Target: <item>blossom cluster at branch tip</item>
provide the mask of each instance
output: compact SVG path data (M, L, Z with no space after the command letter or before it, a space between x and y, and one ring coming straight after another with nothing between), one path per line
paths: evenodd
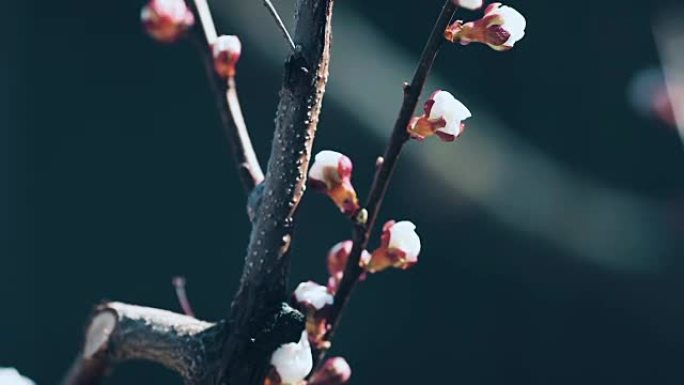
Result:
M295 290L293 294L293 298L297 306L306 316L306 330L308 334L309 342L318 349L325 348L330 344L325 340L325 336L328 330L328 325L327 318L334 300L332 293L325 286L309 281L300 283Z
M423 140L428 136L436 135L441 139L448 142L453 141L463 132L464 128L463 121L471 117L471 113L465 105L455 98L448 91L436 90L426 102L424 106L424 115L418 117L414 117L409 123L407 130L412 138L418 140Z
M240 39L236 36L232 35L220 35L212 45L212 53L215 71L223 78L230 78L235 76L236 72L236 66L241 54L242 47Z
M151 37L160 42L166 43L170 43L175 41L182 37L186 31L194 25L195 20L193 14L186 4L184 0L151 0L141 9L141 21L146 31Z
M282 345L273 352L270 362L279 378L277 383L285 385L300 385L313 368L313 359L308 337L306 331L303 331L300 340L297 342L287 343Z
M524 16L514 8L498 3L492 3L485 9L484 16L480 19L464 23L459 20L450 25L445 32L445 38L453 43L458 42L463 45L474 42L486 44L492 48L499 51L504 51L510 49L525 36L526 20Z
M349 365L345 359L341 357L333 357L325 361L321 368L312 375L308 385L344 385L348 383L352 373Z
M36 385L33 381L28 378L21 375L16 369L12 368L4 368L0 367L0 385Z
M408 269L417 263L419 254L421 249L421 243L418 235L415 231L416 227L411 221L388 221L383 227L383 232L381 238L381 246L369 255L361 259L361 266L369 272L374 273L379 272L391 267L402 269Z
M453 0L453 3L458 6L464 8L471 10L476 10L481 8L483 4L483 0Z
M338 207L343 214L351 216L355 214L359 209L358 197L351 180L353 165L350 159L341 153L325 150L317 154L309 171L309 184L312 188L326 193Z

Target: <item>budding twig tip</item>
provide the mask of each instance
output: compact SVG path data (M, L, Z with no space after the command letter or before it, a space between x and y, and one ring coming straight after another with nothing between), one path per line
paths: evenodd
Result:
M175 289L176 295L179 303L185 315L192 317L195 317L194 312L191 305L185 288L186 284L186 279L181 276L177 276L172 279L172 283Z
M368 213L367 209L363 209L358 212L354 218L354 221L359 225L364 225L367 223L368 219Z

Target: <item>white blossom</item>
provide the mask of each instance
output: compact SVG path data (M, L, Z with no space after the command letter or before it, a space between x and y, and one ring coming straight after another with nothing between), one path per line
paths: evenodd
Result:
M419 236L415 231L416 227L411 221L402 221L396 223L389 228L389 241L388 248L400 250L406 254L406 259L410 261L412 260L416 260L421 250L421 244Z
M497 15L501 22L500 27L510 34L509 38L502 45L505 47L513 47L515 43L522 39L525 35L526 21L525 17L515 9L509 6L503 5L500 3L493 3L485 10L485 17Z
M0 385L36 385L33 381L21 375L16 369L12 368L0 368Z
M240 39L234 35L220 35L215 41L212 47L214 57L218 57L219 55L225 52L234 55L240 56L242 47Z
M329 189L335 184L340 183L341 179L339 168L340 161L346 156L338 152L327 150L319 152L316 156L309 172L309 178L313 180L325 184Z
M313 359L308 337L307 332L303 331L299 342L295 343L287 343L282 345L272 354L270 362L278 373L283 384L294 385L299 383L304 380L306 376L310 373L313 367Z
M483 4L483 0L454 0L455 4L463 8L465 8L471 10L476 10L481 8Z
M223 78L230 78L235 76L236 72L236 65L241 55L241 50L242 48L240 39L236 36L232 35L221 35L216 39L212 45L212 53L214 60L215 71Z
M317 310L321 309L327 305L332 305L333 303L334 297L329 293L327 288L314 282L309 281L307 282L303 282L299 284L294 292L294 295L297 302L309 304Z
M432 97L434 104L432 105L428 119L431 121L435 121L443 119L446 125L436 130L450 136L457 137L462 131L462 121L472 116L472 115L468 108L447 91L437 91Z

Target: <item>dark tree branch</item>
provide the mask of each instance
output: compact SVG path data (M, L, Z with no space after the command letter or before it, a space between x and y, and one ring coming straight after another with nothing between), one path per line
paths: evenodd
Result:
M227 80L218 75L214 69L214 62L212 54L212 45L217 38L217 34L211 14L206 0L194 0L189 6L196 19L200 21L200 27L193 28L194 37L205 65L210 85L214 93L223 126L230 143L235 162L245 191L249 194L264 178L263 172L254 151L244 119L237 94L235 80L231 78Z
M180 373L189 385L262 385L272 352L283 343L297 341L304 329L304 316L285 304L290 244L293 237L293 218L304 192L311 153L328 76L331 38L333 0L298 0L296 6L294 38L298 49L287 59L276 118L276 125L266 179L262 175L244 125L233 83L221 80L213 69L211 45L217 36L206 0L195 0L191 7L196 19L201 21L202 30L194 29L217 99L223 122L234 147L234 152L247 191L253 195L249 198L253 225L239 289L233 300L227 321L214 325L171 312L115 303L99 306L91 320L84 349L64 381L65 385L99 384L113 363L130 359L142 359L159 363Z
M332 339L340 320L341 315L363 271L359 264L362 253L367 247L370 236L378 217L387 189L403 147L409 138L407 127L414 113L428 76L438 53L444 41L443 34L454 15L457 7L453 4L452 0L446 0L441 12L436 21L431 34L426 43L413 78L412 82L404 87L404 99L387 148L383 157L383 161L376 172L369 196L365 206L368 215L366 221L355 224L353 236L353 246L345 270L343 278L336 293L333 307L328 320L330 328L326 336L328 342ZM325 352L321 353L319 362L321 362Z
M202 378L208 367L208 359L216 354L216 348L213 341L220 339L218 335L223 329L194 318L162 310L113 302L100 305L95 311L87 327L83 349L64 380L62 385L95 385L101 383L113 364L129 360L145 360L157 363L177 372L189 383L196 383L196 379Z
M305 189L308 167L325 89L327 83L332 29L332 18L333 0L298 0L296 7L294 38L300 49L289 57L285 65L284 76L276 118L276 125L267 172L260 203L255 209L255 216L240 286L231 306L230 324L232 329L225 351L226 372L234 385L256 384L263 380L263 368L245 364L240 358L244 356L251 337L257 334L286 298L286 280L289 269L289 251L293 233L293 218Z

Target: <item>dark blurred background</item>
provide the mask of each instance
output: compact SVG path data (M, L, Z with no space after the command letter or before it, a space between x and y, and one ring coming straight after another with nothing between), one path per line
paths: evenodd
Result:
M443 87L458 96L474 114L462 139L451 145L434 140L410 144L390 191L380 219L412 219L424 241L420 264L408 272L389 272L373 276L357 290L334 345L334 353L345 356L353 367L353 384L684 384L684 153L675 122L650 108L634 106L635 95L651 100L637 82L644 70L660 69L662 57L652 31L662 15L676 15L678 1L515 1L509 2L528 18L527 36L510 52L500 53L481 46L446 46L437 62L430 87ZM174 275L186 276L191 300L199 317L213 321L224 316L238 281L249 230L244 200L199 58L191 44L159 45L147 37L138 25L142 1L97 2L24 0L3 3L0 110L3 152L1 197L7 204L0 219L0 366L14 366L40 384L56 384L78 351L84 323L93 305L107 298L179 311L170 281ZM442 1L339 0L330 84L315 148L343 151L355 161L355 184L363 197L368 190L375 158L381 154L401 99L400 82L408 80ZM221 32L241 35L244 47L237 80L244 111L261 161L266 162L286 46L259 1L211 1ZM305 279L326 280L324 259L329 246L350 236L350 227L324 195L307 194L299 215L291 285ZM116 369L111 384L180 384L173 374L151 364L130 363ZM275 2L290 22L292 0ZM461 10L458 18L471 19L478 14Z

